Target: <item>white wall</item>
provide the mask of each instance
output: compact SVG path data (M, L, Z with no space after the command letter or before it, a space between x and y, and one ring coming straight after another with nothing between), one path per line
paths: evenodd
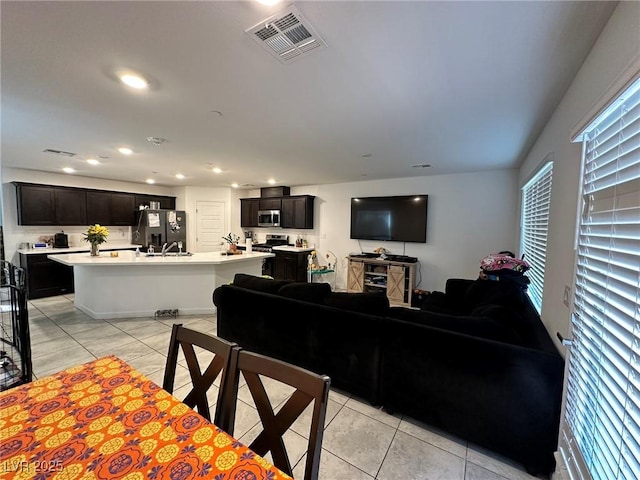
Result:
M516 250L516 237L514 225L518 217L517 207L518 197L516 170L499 170L485 172L334 184L292 188L291 195L304 194L316 195L314 230L277 230L255 229L262 241L266 233L287 233L292 243L299 234L307 238L310 245L315 245L322 260L326 263L325 253L330 250L338 257L339 270L337 277L337 287L346 288L346 258L350 252L370 251L382 245L395 254L403 254L418 257L421 267L421 281L420 288L428 290L443 290L447 277L477 278L480 261L487 254L505 249ZM410 195L408 194L429 194L427 244L391 242L358 241L349 239L350 225L350 198L359 196ZM232 218L239 218L239 201L233 200L231 212ZM259 191L245 191L238 194L238 198L259 196Z
M542 318L553 339L557 330L567 337L570 332L570 311L563 303L563 293L566 284L572 287L575 261L574 244L581 162L581 145L570 143L569 132L607 90L617 77L632 61L640 56L640 2L621 2L618 6L556 110L521 167L519 174L519 185L523 185L534 172L547 154L552 153L555 159L554 165L543 303Z
M187 246L188 250L193 252L197 251L196 246L196 235L197 231L196 212L196 205L198 201L212 201L223 202L225 205L225 224L222 230L229 231L231 223L230 213L231 195L231 189L227 188L186 187L177 189L177 197L181 202L177 202L176 209L185 210L187 214ZM239 219L237 223L239 227ZM224 240L220 239L221 243Z
M16 253L19 243L26 242L33 243L63 230L69 237L70 246L83 246L82 235L86 230L87 226L22 226L17 223L17 212L16 189L10 182L15 181L96 189L172 196L177 195L172 188L133 183L115 181L70 175L55 174L23 169L5 168L2 171L3 222L5 249L5 258L13 263L19 264L19 259ZM107 246L111 243L128 243L131 238L131 227L120 227L108 226L110 230Z

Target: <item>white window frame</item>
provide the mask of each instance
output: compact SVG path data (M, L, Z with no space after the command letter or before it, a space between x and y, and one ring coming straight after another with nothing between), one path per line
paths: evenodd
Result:
M538 313L541 313L542 306L547 244L553 172L553 162L546 158L542 166L528 182L522 187L520 243L520 253L524 255L524 259L531 265L531 269L527 272L530 282L527 292Z
M572 479L636 479L640 466L640 272L640 129L640 70L621 93L577 135L576 140L583 140L583 166L577 241L572 328L573 345L569 352L566 404L561 427L559 452Z

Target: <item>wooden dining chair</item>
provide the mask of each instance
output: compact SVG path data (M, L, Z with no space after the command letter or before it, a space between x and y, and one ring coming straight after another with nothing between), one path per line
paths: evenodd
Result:
M330 382L330 378L275 359L240 349L238 356L238 371L242 373L257 409L263 429L248 447L262 457L270 451L273 464L288 475L293 476L292 468L283 439L284 434L313 401L312 417L308 441L304 480L317 479ZM260 377L267 377L292 387L296 389L276 414ZM233 393L226 398L234 403L229 409L236 409L239 374L232 379Z
M217 400L215 417L213 423L226 432L232 435L235 421L235 408L224 407L233 403L225 397L229 395L235 395L232 385L237 385L237 371L238 346L223 339L184 327L180 323L173 326L167 359L163 384L163 389L173 394L174 383L179 351L181 346L191 378L193 387L182 401L189 407L196 407L199 414L211 421L207 392L221 373L220 385ZM194 346L204 349L215 355L203 372L201 368Z

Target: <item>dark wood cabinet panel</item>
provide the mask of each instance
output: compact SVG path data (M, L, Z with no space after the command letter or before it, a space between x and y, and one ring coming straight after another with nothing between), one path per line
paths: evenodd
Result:
M43 185L32 185L16 184L17 203L18 211L18 224L23 225L54 225L56 224L54 187Z
M175 197L109 191L26 183L20 182L14 182L16 190L19 225L57 225L61 226L86 225L98 223L102 225L123 226L135 225L137 206L140 204L149 205L150 200L160 202L160 208L175 210L176 202Z
M302 253L284 252L275 251L274 266L274 278L281 280L291 280L297 282L307 282L307 252Z
M305 195L303 196L282 197L281 220L281 227L286 228L313 229L314 220L314 197Z
M252 198L250 199L240 199L241 205L241 227L258 227L259 198Z
M47 254L20 254L20 261L21 267L27 271L27 279L28 299L35 299L74 292L74 284L73 267L66 266L47 258Z
M281 198L259 198L259 210L281 210Z
M86 190L56 187L54 188L55 202L55 211L56 225L87 225L86 212Z
M106 192L98 191L87 191L87 218L88 224L96 224L118 226L127 226L134 225L135 219L134 195L127 193Z
M280 227L285 228L308 229L314 229L314 201L315 197L310 195L300 195L298 196L288 196L277 198L254 198L240 199L241 205L241 227L258 227L257 219L259 210L281 210Z
M107 192L94 191L96 192L86 192L87 216L87 224L91 225L95 224L106 225L111 225L110 221L111 219L111 211L109 202L110 194Z
M109 225L120 226L127 226L135 224L135 200L133 194L125 193L111 193L109 200L110 210L111 216ZM172 208L175 208L175 200Z

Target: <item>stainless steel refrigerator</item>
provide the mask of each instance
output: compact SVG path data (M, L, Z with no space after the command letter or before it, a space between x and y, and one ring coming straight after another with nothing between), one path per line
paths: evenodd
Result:
M156 252L160 252L165 243L170 245L175 241L176 244L166 251L178 252L177 242L182 242L182 252L187 252L186 235L186 214L184 211L168 210L154 210L146 209L138 211L138 216L136 226L133 231L132 238L132 243L142 245L145 252L151 244Z

